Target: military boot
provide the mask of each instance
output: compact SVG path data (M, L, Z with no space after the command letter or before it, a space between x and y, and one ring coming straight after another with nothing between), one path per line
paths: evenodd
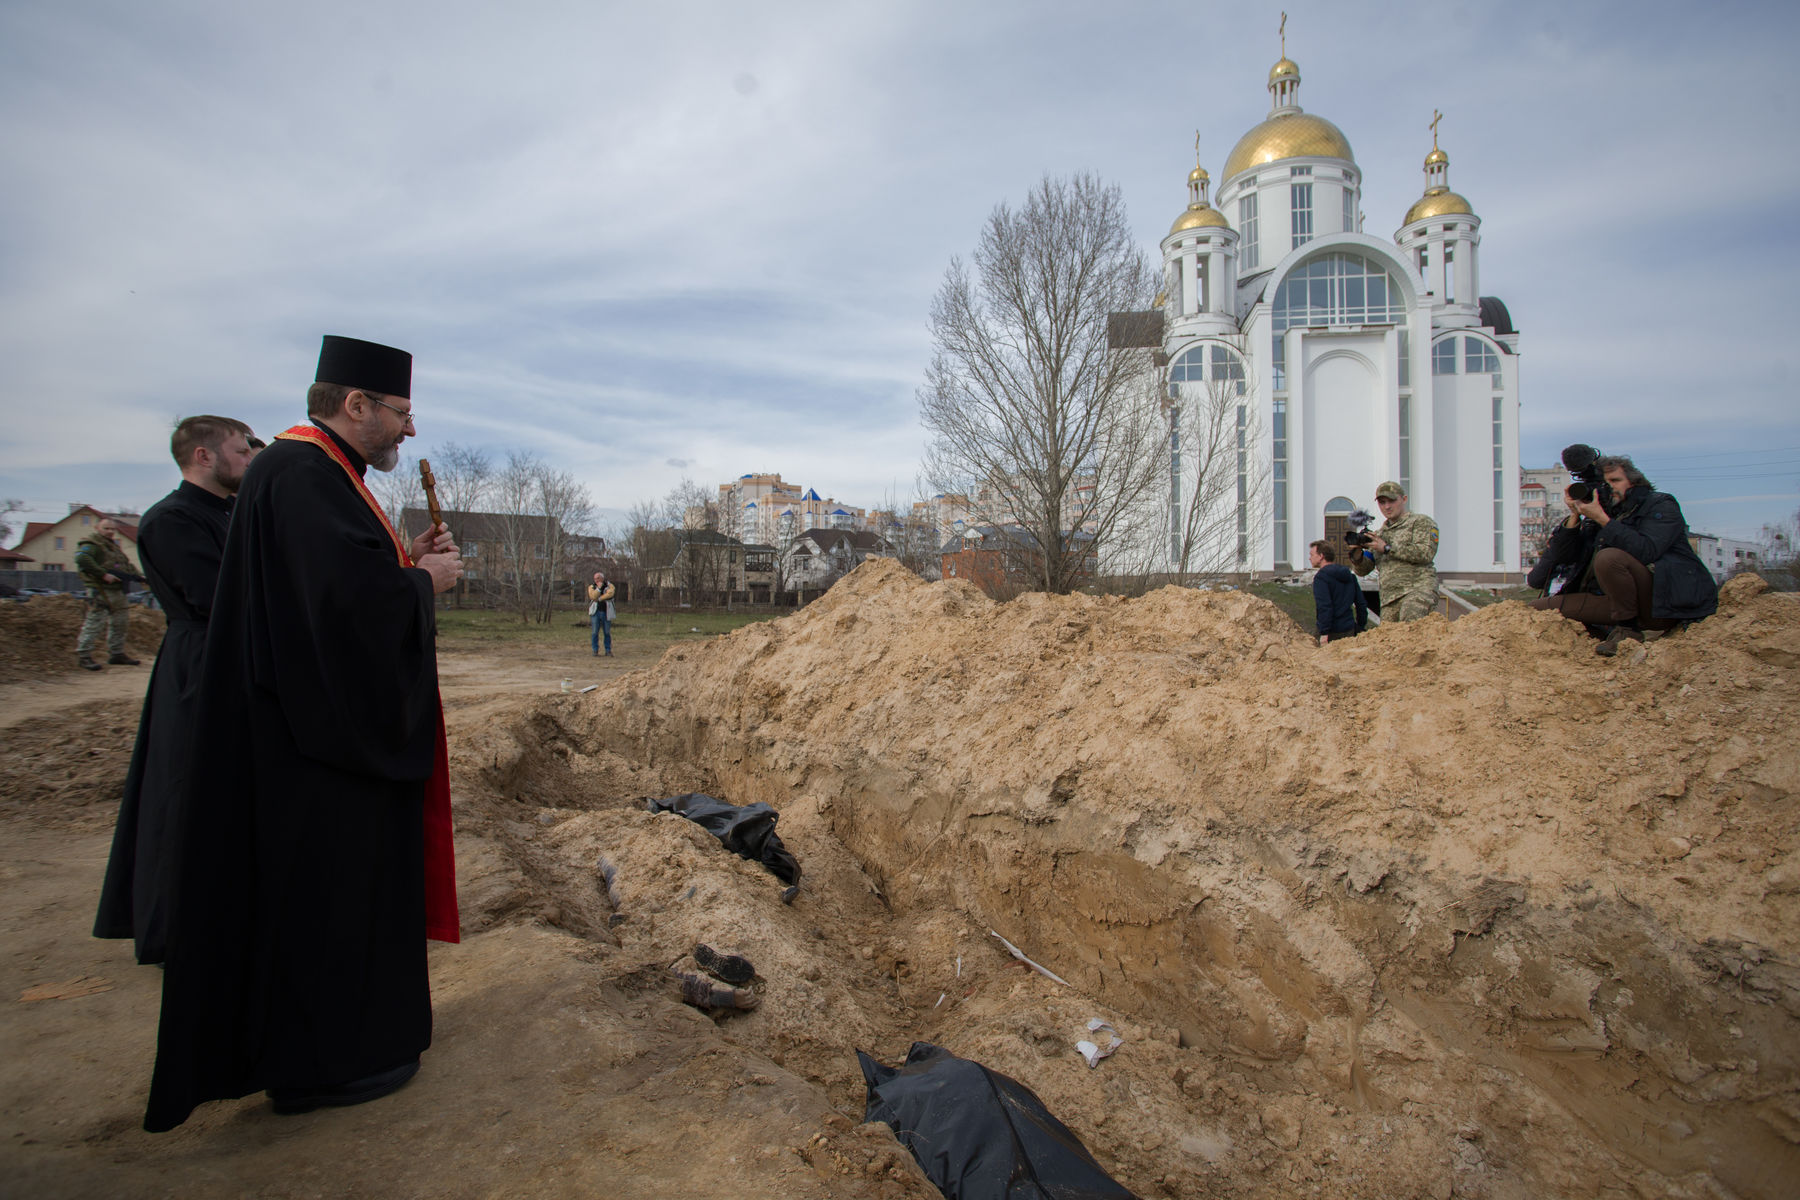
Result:
M77 661L78 667L93 671L97 671L102 669L101 665L93 660L88 652L78 652Z
M1595 647L1595 654L1605 657L1615 657L1624 642L1629 640L1644 641L1644 634L1636 628L1626 625L1614 625L1605 640Z
M123 652L111 654L108 660L108 665L128 665L133 666L140 665L140 660L129 656Z

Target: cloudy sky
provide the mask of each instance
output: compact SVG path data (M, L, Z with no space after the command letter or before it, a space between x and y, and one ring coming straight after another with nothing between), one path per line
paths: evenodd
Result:
M1280 4L915 1L667 4L357 0L7 0L0 26L0 493L53 513L72 501L142 508L177 482L165 439L177 416L207 410L243 417L266 435L300 420L321 332L346 333L414 350L421 447L452 441L535 451L578 474L607 509L662 495L685 476L707 484L764 470L863 506L912 493L922 441L914 395L928 357L927 308L951 256L969 251L985 215L1045 175L1089 171L1117 184L1149 253L1183 205L1195 129L1215 180L1235 139L1266 115ZM1301 104L1343 128L1364 171L1368 229L1389 237L1420 190L1432 108L1441 108L1452 183L1482 216L1482 291L1505 299L1523 335L1522 424L1526 461L1547 464L1574 439L1633 454L1702 529L1743 536L1800 508L1800 351L1785 293L1796 275L1800 7L1777 4L1288 2L1288 52L1302 67Z

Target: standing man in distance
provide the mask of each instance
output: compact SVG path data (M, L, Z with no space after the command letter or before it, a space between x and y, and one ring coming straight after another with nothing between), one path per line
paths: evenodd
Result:
M594 655L599 656L601 652L601 639L604 634L605 656L612 656L610 628L613 613L612 604L616 589L606 578L604 572L596 571L587 590L590 600L590 619L592 648Z
M189 417L176 424L170 450L182 473L181 485L146 511L138 526L138 550L145 578L167 617L167 631L154 663L120 810L93 933L100 938L133 938L139 963L163 961L167 930L165 826L188 771L188 736L194 718L201 659L234 497L251 458L249 426L231 418L207 415Z
M365 469L393 470L412 425L411 355L387 346L328 335L306 405L311 422L280 433L245 478L227 536L204 654L194 739L208 766L195 774L171 829L176 861L157 1060L144 1127L153 1132L175 1128L199 1103L267 1090L278 1114L359 1103L392 1093L412 1077L432 1034L425 938L458 941L447 766L435 655L434 599L463 573L459 552L442 524L404 544L365 485Z
M1434 564L1439 542L1439 530L1434 520L1425 514L1408 511L1408 497L1397 482L1385 481L1376 488L1376 501L1385 521L1371 536L1368 545L1354 553L1349 568L1360 576L1380 567L1380 613L1383 621L1403 622L1420 619L1435 609L1438 598L1438 579Z
M1336 554L1333 545L1324 541L1313 541L1309 547L1309 560L1315 571L1313 586L1318 644L1322 646L1329 642L1354 637L1366 627L1368 608L1360 584L1349 569L1335 561Z
M110 665L139 665L139 660L130 657L125 649L129 618L128 580L135 577L130 561L116 541L117 525L113 519L104 517L97 522L93 531L79 541L74 563L87 586L87 612L78 637L77 664L85 670L102 670L101 665L93 661L91 653L103 630L107 635Z

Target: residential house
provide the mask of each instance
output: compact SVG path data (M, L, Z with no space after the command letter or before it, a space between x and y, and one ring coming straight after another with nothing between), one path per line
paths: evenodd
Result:
M946 544L941 555L941 572L944 579L958 578L971 582L996 599L1006 599L1030 588L1031 582L1041 570L1040 552L1034 540L1019 526L980 526L965 531L961 539ZM1094 536L1076 529L1063 535L1084 552L1081 576L1090 581L1098 574L1098 560Z
M48 572L72 572L76 570L74 557L79 541L91 532L101 519L112 519L118 527L118 542L135 570L141 573L136 542L139 513L106 513L86 504L71 504L67 515L54 522L31 522L26 526L22 540L14 549L16 553L36 562L32 570Z
M777 551L771 545L743 542L729 535L706 529L661 530L663 536L647 542L639 551L646 583L660 592L676 593L689 602L701 602L740 593L768 599L773 589Z
M861 530L834 528L814 528L807 530L794 540L783 556L783 579L786 590L804 590L825 587L872 557L897 557L893 544L878 534Z

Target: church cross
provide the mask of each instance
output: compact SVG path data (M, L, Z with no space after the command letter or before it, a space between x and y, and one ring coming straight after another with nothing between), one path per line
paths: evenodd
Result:
M1438 127L1442 118L1442 113L1434 109L1434 119L1428 124L1433 133L1433 146L1434 150L1438 149Z
M1281 54L1285 59L1285 26L1287 18L1287 13L1283 11L1280 18L1279 34L1281 41Z

